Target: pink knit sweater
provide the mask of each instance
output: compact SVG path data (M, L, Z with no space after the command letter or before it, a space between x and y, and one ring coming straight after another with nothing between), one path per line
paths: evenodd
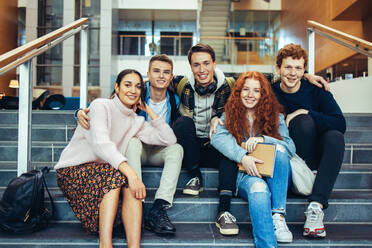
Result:
M172 130L169 126L162 118L158 118L147 123L142 116L138 116L133 110L129 109L122 104L119 98L116 96L112 99L96 99L91 103L89 115L91 119L90 124L90 129L86 130L80 126L77 127L71 141L63 151L59 160L54 168L57 169L70 166L74 166L93 161L102 162L107 162L112 166L117 169L120 163L127 160L124 155L130 139L135 136L145 143L164 146L168 146L176 143L176 138Z

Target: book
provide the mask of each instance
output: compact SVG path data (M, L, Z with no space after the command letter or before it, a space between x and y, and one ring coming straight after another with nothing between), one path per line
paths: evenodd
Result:
M261 160L265 163L261 163L263 164L256 163L256 166L259 173L263 176L272 178L273 176L274 168L275 164L276 144L258 143L255 150L251 153L249 155ZM239 171L246 172L242 164L238 163ZM245 148L245 142L241 143L241 147Z

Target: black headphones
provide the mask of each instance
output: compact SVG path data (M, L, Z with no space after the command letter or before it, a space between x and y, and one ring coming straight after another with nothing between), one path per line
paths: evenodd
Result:
M214 81L208 85L209 86L204 87L197 83L195 83L195 91L201 96L207 95L208 94L212 94L217 88L217 81L215 77L214 76Z

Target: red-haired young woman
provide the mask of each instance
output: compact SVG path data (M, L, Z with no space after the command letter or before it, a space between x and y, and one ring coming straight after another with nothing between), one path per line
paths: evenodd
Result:
M248 200L250 216L253 228L253 236L256 247L277 247L277 242L291 242L293 238L285 222L287 191L290 173L290 166L289 159L295 152L295 146L289 135L285 124L281 106L276 99L267 80L264 75L258 72L245 72L239 77L225 106L225 113L221 119L225 124L217 127L216 133L212 135L211 144L225 156L243 166L244 172L238 172L236 183L237 195ZM268 143L277 145L276 151L274 172L272 178L263 178L257 170L256 163L263 162L248 154L255 150L257 143ZM246 142L245 149L240 146L241 142Z

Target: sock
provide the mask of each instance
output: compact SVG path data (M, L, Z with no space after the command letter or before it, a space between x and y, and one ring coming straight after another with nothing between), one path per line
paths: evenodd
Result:
M200 181L201 184L203 184L202 174L201 173L200 168L195 168L197 169L194 169L189 172L191 177L191 178L198 177Z
M165 200L161 199L156 199L153 204L153 208L160 208L164 206L170 205L170 203Z
M232 195L232 192L230 191L221 191L220 194L219 202L218 213L220 213L222 211L230 211L230 207Z
M311 201L308 206L309 207L311 205L315 205L319 207L319 208L323 210L323 209L322 205L318 202L314 201Z

